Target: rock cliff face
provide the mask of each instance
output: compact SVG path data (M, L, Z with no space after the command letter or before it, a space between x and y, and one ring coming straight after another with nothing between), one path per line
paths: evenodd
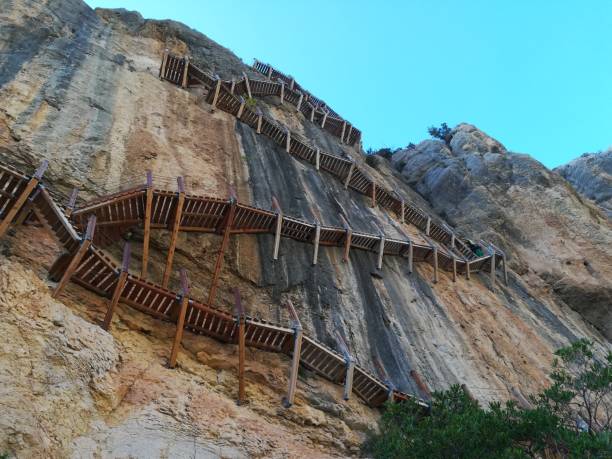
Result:
M335 330L342 329L360 363L374 371L372 363L377 358L395 385L411 393L419 392L409 370L417 370L431 390L465 382L481 401L509 398L513 387L526 394L544 386L553 350L583 335L607 348L610 335L610 229L603 216L560 178L526 156L507 153L503 146L469 125L456 128L449 144L429 140L393 158L401 174L384 161L368 172L381 183L444 218L461 231L493 240L510 254L509 285L492 284L487 274L454 282L444 273L433 286L431 267L419 265L411 275L404 260L387 257L379 273L374 255L354 251L346 264L339 250L322 250L318 266L311 267L311 246L283 240L279 260L271 261L272 241L267 235L234 237L220 283L219 304L231 311L233 286L240 288L250 314L285 321L282 302L289 297L296 304L307 332L337 349ZM247 355L248 406L236 407L236 348L188 334L176 371L164 368L174 328L120 304L117 323L108 334L93 324L103 315L105 300L71 284L59 300L51 300L46 273L58 250L36 227L18 228L2 242L0 295L5 333L0 333L4 389L0 409L0 452L58 457L202 455L234 457L345 456L355 453L365 434L375 426L377 413L357 400L341 401L341 389L305 371L300 375L296 405L288 411L280 407L289 363L283 358L253 350ZM189 54L201 66L227 78L251 71L236 56L197 32L171 21L148 21L129 11L92 10L78 0L0 2L0 159L30 171L44 158L51 161L45 184L62 200L78 185L83 200L113 190L143 176L146 168L163 177L185 176L191 190L225 197L229 185L236 187L240 200L267 208L275 195L287 214L340 225L339 210L346 212L354 229L400 235L418 230L398 224L365 198L289 156L275 144L229 116L197 102L200 89L183 90L159 79L157 75L162 50ZM174 266L187 268L196 297L204 298L211 278L219 237L181 234ZM325 150L365 163L361 152L345 146L293 110L272 99L256 102L264 111ZM159 283L169 237L166 231L155 232L149 277ZM138 233L134 232L135 266L138 270Z
M599 205L609 218L612 217L612 147L605 151L594 154L585 154L565 165L554 169L554 171L558 173L574 186L576 190Z

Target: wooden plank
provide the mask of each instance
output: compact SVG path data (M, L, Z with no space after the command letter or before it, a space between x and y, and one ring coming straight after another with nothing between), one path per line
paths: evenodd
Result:
M177 360L179 348L181 344L184 330L185 318L190 299L189 294L189 289L187 276L185 270L181 269L180 273L181 277L182 292L181 293L180 308L177 320L176 330L168 366L171 368L175 368Z
M211 307L213 306L216 294L217 286L224 259L225 251L229 242L229 238L231 233L231 228L233 223L237 205L237 199L231 190L230 205L221 229L223 230L223 236L216 261L208 297L207 305Z
M124 247L122 267L109 304L102 325L103 330L108 330L110 326L114 312L123 292L129 273L130 247L129 243L126 243Z
M179 191L175 211L173 225L171 231L171 236L169 248L165 267L162 282L162 287L167 288L171 276L173 260L176 248L176 244L180 227L180 225L185 198L184 180L182 176L177 178L178 189Z
M38 185L42 177L48 166L48 161L44 160L30 180L27 183L23 190L17 198L0 223L0 238L3 237L16 215L21 209L30 195Z
M238 325L238 340L239 356L238 379L239 383L238 394L238 405L244 404L246 400L245 393L245 380L244 376L245 372L245 366L246 348L245 343L246 315L241 300L239 290L234 288L235 301Z
M273 209L276 209L276 219L275 236L273 252L273 261L278 259L279 248L280 244L281 234L283 219L283 215L282 210L279 204L277 199L273 195L272 199Z
M148 269L149 252L151 223L152 213L153 193L153 182L152 173L149 169L146 174L146 191L145 204L144 227L142 257L141 276L143 279L147 279Z
M316 223L315 230L314 246L313 257L313 265L316 265L317 263L319 249L321 226L317 219Z
M88 251L91 245L95 230L96 222L96 217L93 213L89 218L85 235L80 245L63 274L52 296L56 298L60 295L62 291L67 284L82 260L84 256Z
M286 409L293 405L295 396L299 366L301 355L302 342L303 332L302 327L296 312L291 302L289 300L288 306L293 319L293 325L294 337L292 360L290 370L288 390L287 395L283 400L283 404Z

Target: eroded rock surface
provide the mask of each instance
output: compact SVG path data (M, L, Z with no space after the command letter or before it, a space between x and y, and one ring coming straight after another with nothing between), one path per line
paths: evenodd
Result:
M220 283L218 305L232 311L233 287L239 287L249 314L287 323L282 302L289 297L297 306L307 333L337 349L336 329L343 330L358 361L373 371L377 358L395 385L408 392L419 393L409 371L416 370L432 390L464 382L481 401L509 399L512 386L527 395L545 385L553 350L581 336L592 338L601 349L610 343L576 311L581 297L593 300L580 311L604 331L610 278L610 233L597 210L583 201L558 175L549 172L527 156L507 153L503 146L472 127L458 127L449 145L427 140L405 156L402 175L384 163L367 173L422 207L437 213L466 233L493 240L508 252L510 261L509 285L491 284L488 274L453 282L445 272L434 287L431 266L420 264L412 275L405 260L385 256L383 271L376 271L376 255L353 251L346 264L339 249L322 249L317 267L311 266L312 246L283 240L279 260L273 262L271 236L241 236L232 239ZM339 225L339 211L346 212L354 229L398 235L415 234L415 228L399 224L365 198L286 154L284 150L229 116L197 101L202 89L183 90L157 78L162 50L190 54L200 65L228 78L249 70L236 56L199 33L172 21L146 21L133 12L90 9L78 0L2 2L0 17L0 158L30 171L46 158L51 162L44 181L59 199L65 199L73 186L81 187L81 201L138 181L151 168L160 186L173 187L177 175L184 175L191 191L225 197L230 184L236 188L240 200L267 207L275 195L287 214ZM40 361L57 354L39 388L31 389L27 361L14 362L4 353L1 364L13 370L4 390L20 395L9 403L24 410L0 409L0 423L14 429L0 438L0 450L22 455L164 457L170 453L258 457L351 456L375 424L378 414L357 400L341 401L341 388L302 371L295 406L287 411L279 403L286 386L288 360L280 356L249 350L247 373L248 406L235 407L235 348L187 332L177 371L164 368L175 328L120 305L110 335L93 325L102 318L106 300L71 284L58 302L51 299L44 279L58 249L38 227L23 227L2 243L2 267L7 265L27 293L11 293L11 286L2 283L7 323L16 325L27 316L28 341L19 341L10 329L7 340L24 344L9 347ZM195 297L206 298L220 237L180 233L174 267L187 268ZM266 112L323 149L364 162L361 152L343 145L290 108L272 99L256 103ZM169 240L167 231L154 231L149 280L160 282ZM77 354L49 321L47 309L69 318L67 337L84 330ZM137 228L129 234L133 249L132 271L139 272L141 233ZM62 402L52 413L38 395L42 389L55 389ZM44 413L48 413L48 443L36 436ZM70 375L66 385L52 385L57 375ZM107 249L120 258L121 243Z

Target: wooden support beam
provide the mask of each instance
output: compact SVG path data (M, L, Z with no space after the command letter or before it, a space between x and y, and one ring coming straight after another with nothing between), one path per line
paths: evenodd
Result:
M321 124L321 128L324 128L329 112L330 111L325 110L324 113L324 115Z
M289 129L290 128L285 128L286 130L286 143L285 148L287 153L290 153L291 139L291 133Z
M233 95L235 91L236 81L234 77L232 77L230 87L230 93Z
M261 110L258 106L257 109L257 116L258 116L256 133L259 134L261 134L262 124L263 119L263 115Z
M181 84L183 88L187 88L188 83L189 63L189 59L186 55L183 60L184 64L183 71L182 80L182 84Z
M21 211L19 211L14 221L14 226L19 226L23 225L31 214L34 214L34 218L35 218L48 230L53 233L49 225L45 225L44 219L41 220L41 216L38 211L34 206L34 202L40 191L40 189L35 189L30 195L25 203L22 207Z
M237 205L237 200L233 189L230 189L230 204L222 224L218 230L223 231L223 236L217 257L211 285L209 292L207 304L212 307L215 301L217 286L221 269L223 264L225 251L229 242L229 239Z
M268 72L267 76L268 80L271 80L272 76L273 70L272 66L268 64L269 69Z
M380 271L382 268L383 258L385 243L385 235L381 233L378 251L377 266L377 267Z
M245 391L245 380L244 376L245 372L245 367L246 347L245 343L246 315L242 304L239 290L235 287L234 291L236 314L236 319L238 323L238 337L237 335L238 347L238 397L237 404L242 405L246 402Z
M344 186L345 189L348 189L349 184L354 170L355 165L354 162L351 162L348 173L345 179Z
M4 236L10 225L17 214L26 202L31 193L32 193L39 183L48 166L48 162L44 160L26 185L11 207L9 208L0 224L0 238Z
M320 169L320 150L317 146L315 149L315 167L317 171Z
M345 360L346 364L346 369L344 385L343 396L343 400L349 400L352 390L354 376L355 360L350 356Z
M75 187L72 191L65 209L65 214L66 218L70 218L75 208L77 198L79 190L79 189Z
M277 199L273 195L272 200L272 206L276 213L275 236L273 252L273 260L277 260L279 251L281 235L282 228L283 216L282 210L279 204Z
M417 386L420 390L422 394L426 396L427 398L431 399L431 393L429 389L426 385L422 380L422 379L417 371L413 369L414 370L410 370L410 374L412 378L415 382Z
M451 248L455 249L455 245L456 237L454 233L451 233Z
M435 285L438 281L438 248L434 244L433 248L434 252L433 251L434 259L434 266L433 264L434 270L433 282Z
M218 102L219 97L221 89L222 82L220 78L216 75L215 76L215 80L216 78L214 89L213 99L211 103L211 105L213 110L215 109Z
M346 127L346 121L343 121L341 135L340 140L342 144L344 142L344 138Z
M490 274L492 284L495 286L496 277L495 268L495 251L491 248L489 248L490 252L491 259Z
M166 263L163 276L162 283L163 288L167 288L171 276L173 260L176 248L176 246L182 215L185 198L185 190L183 177L177 177L178 193L174 215L174 218L171 230L171 236Z
M353 126L351 125L349 125L349 128L345 141L346 144L350 144L350 139L352 134Z
M400 213L400 219L402 224L405 224L405 202L402 198L401 202Z
M292 326L294 333L294 342L290 372L287 396L283 400L283 404L286 409L292 406L294 402L301 352L302 340L303 332L301 324L292 303L289 300L288 307L293 320Z
M470 275L470 262L466 257L465 261L466 265L466 279L469 280L470 280L471 276Z
M455 282L456 282L457 278L457 260L454 254L450 253L450 255L452 258L452 270L453 268L452 277L452 281Z
M190 298L189 295L189 286L186 271L182 268L180 271L181 281L181 285L180 308L177 320L176 330L168 366L171 368L175 368L177 360L179 348L181 344L184 328L185 318L189 303Z
M289 84L289 88L292 90L294 89L295 85L295 81L292 77Z
M312 122L314 122L314 117L316 109L314 104L311 104L311 105L310 120Z
M425 232L428 237L430 234L431 221L431 217L427 217L426 230Z
M57 299L67 284L83 258L91 246L95 230L96 222L96 216L93 214L89 217L86 231L78 249L74 254L69 264L58 283L52 296Z
M241 95L240 97L240 106L237 115L236 114L237 119L240 119L244 110L245 106L245 100Z
M504 252L502 255L503 271L504 279L504 283L507 287L508 283L508 277L506 261L506 256Z
M350 226L345 218L342 214L339 214L343 224L346 234L344 242L344 248L343 261L348 263L351 243L352 237L352 230Z
M315 232L314 242L313 261L313 265L317 264L320 240L321 226L318 220L316 221Z
M243 77L244 79L248 97L250 100L252 97L252 96L250 84L248 76L246 73L247 72L242 72Z
M148 269L149 249L152 213L153 191L153 178L152 173L150 170L146 172L146 187L145 204L144 227L142 257L141 276L144 280L147 278Z
M281 86L280 89L280 102L282 106L284 103L285 84L282 80L279 79L279 82Z
M167 47L164 51L160 68L159 75L160 79L165 79L165 77L167 62L169 53Z
M296 106L297 111L300 111L301 105L303 101L303 94L302 92L298 93L300 94L299 97L298 102Z
M122 265L115 287L102 324L103 330L108 330L112 321L112 318L117 305L120 300L123 291L129 274L130 250L130 245L127 241L124 246Z

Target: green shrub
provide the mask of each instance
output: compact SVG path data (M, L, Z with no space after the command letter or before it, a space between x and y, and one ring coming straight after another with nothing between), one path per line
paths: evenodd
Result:
M448 144L450 141L451 135L450 137L451 129L447 124L448 123L443 122L440 127L430 126L428 129L429 136L440 139L444 141Z

